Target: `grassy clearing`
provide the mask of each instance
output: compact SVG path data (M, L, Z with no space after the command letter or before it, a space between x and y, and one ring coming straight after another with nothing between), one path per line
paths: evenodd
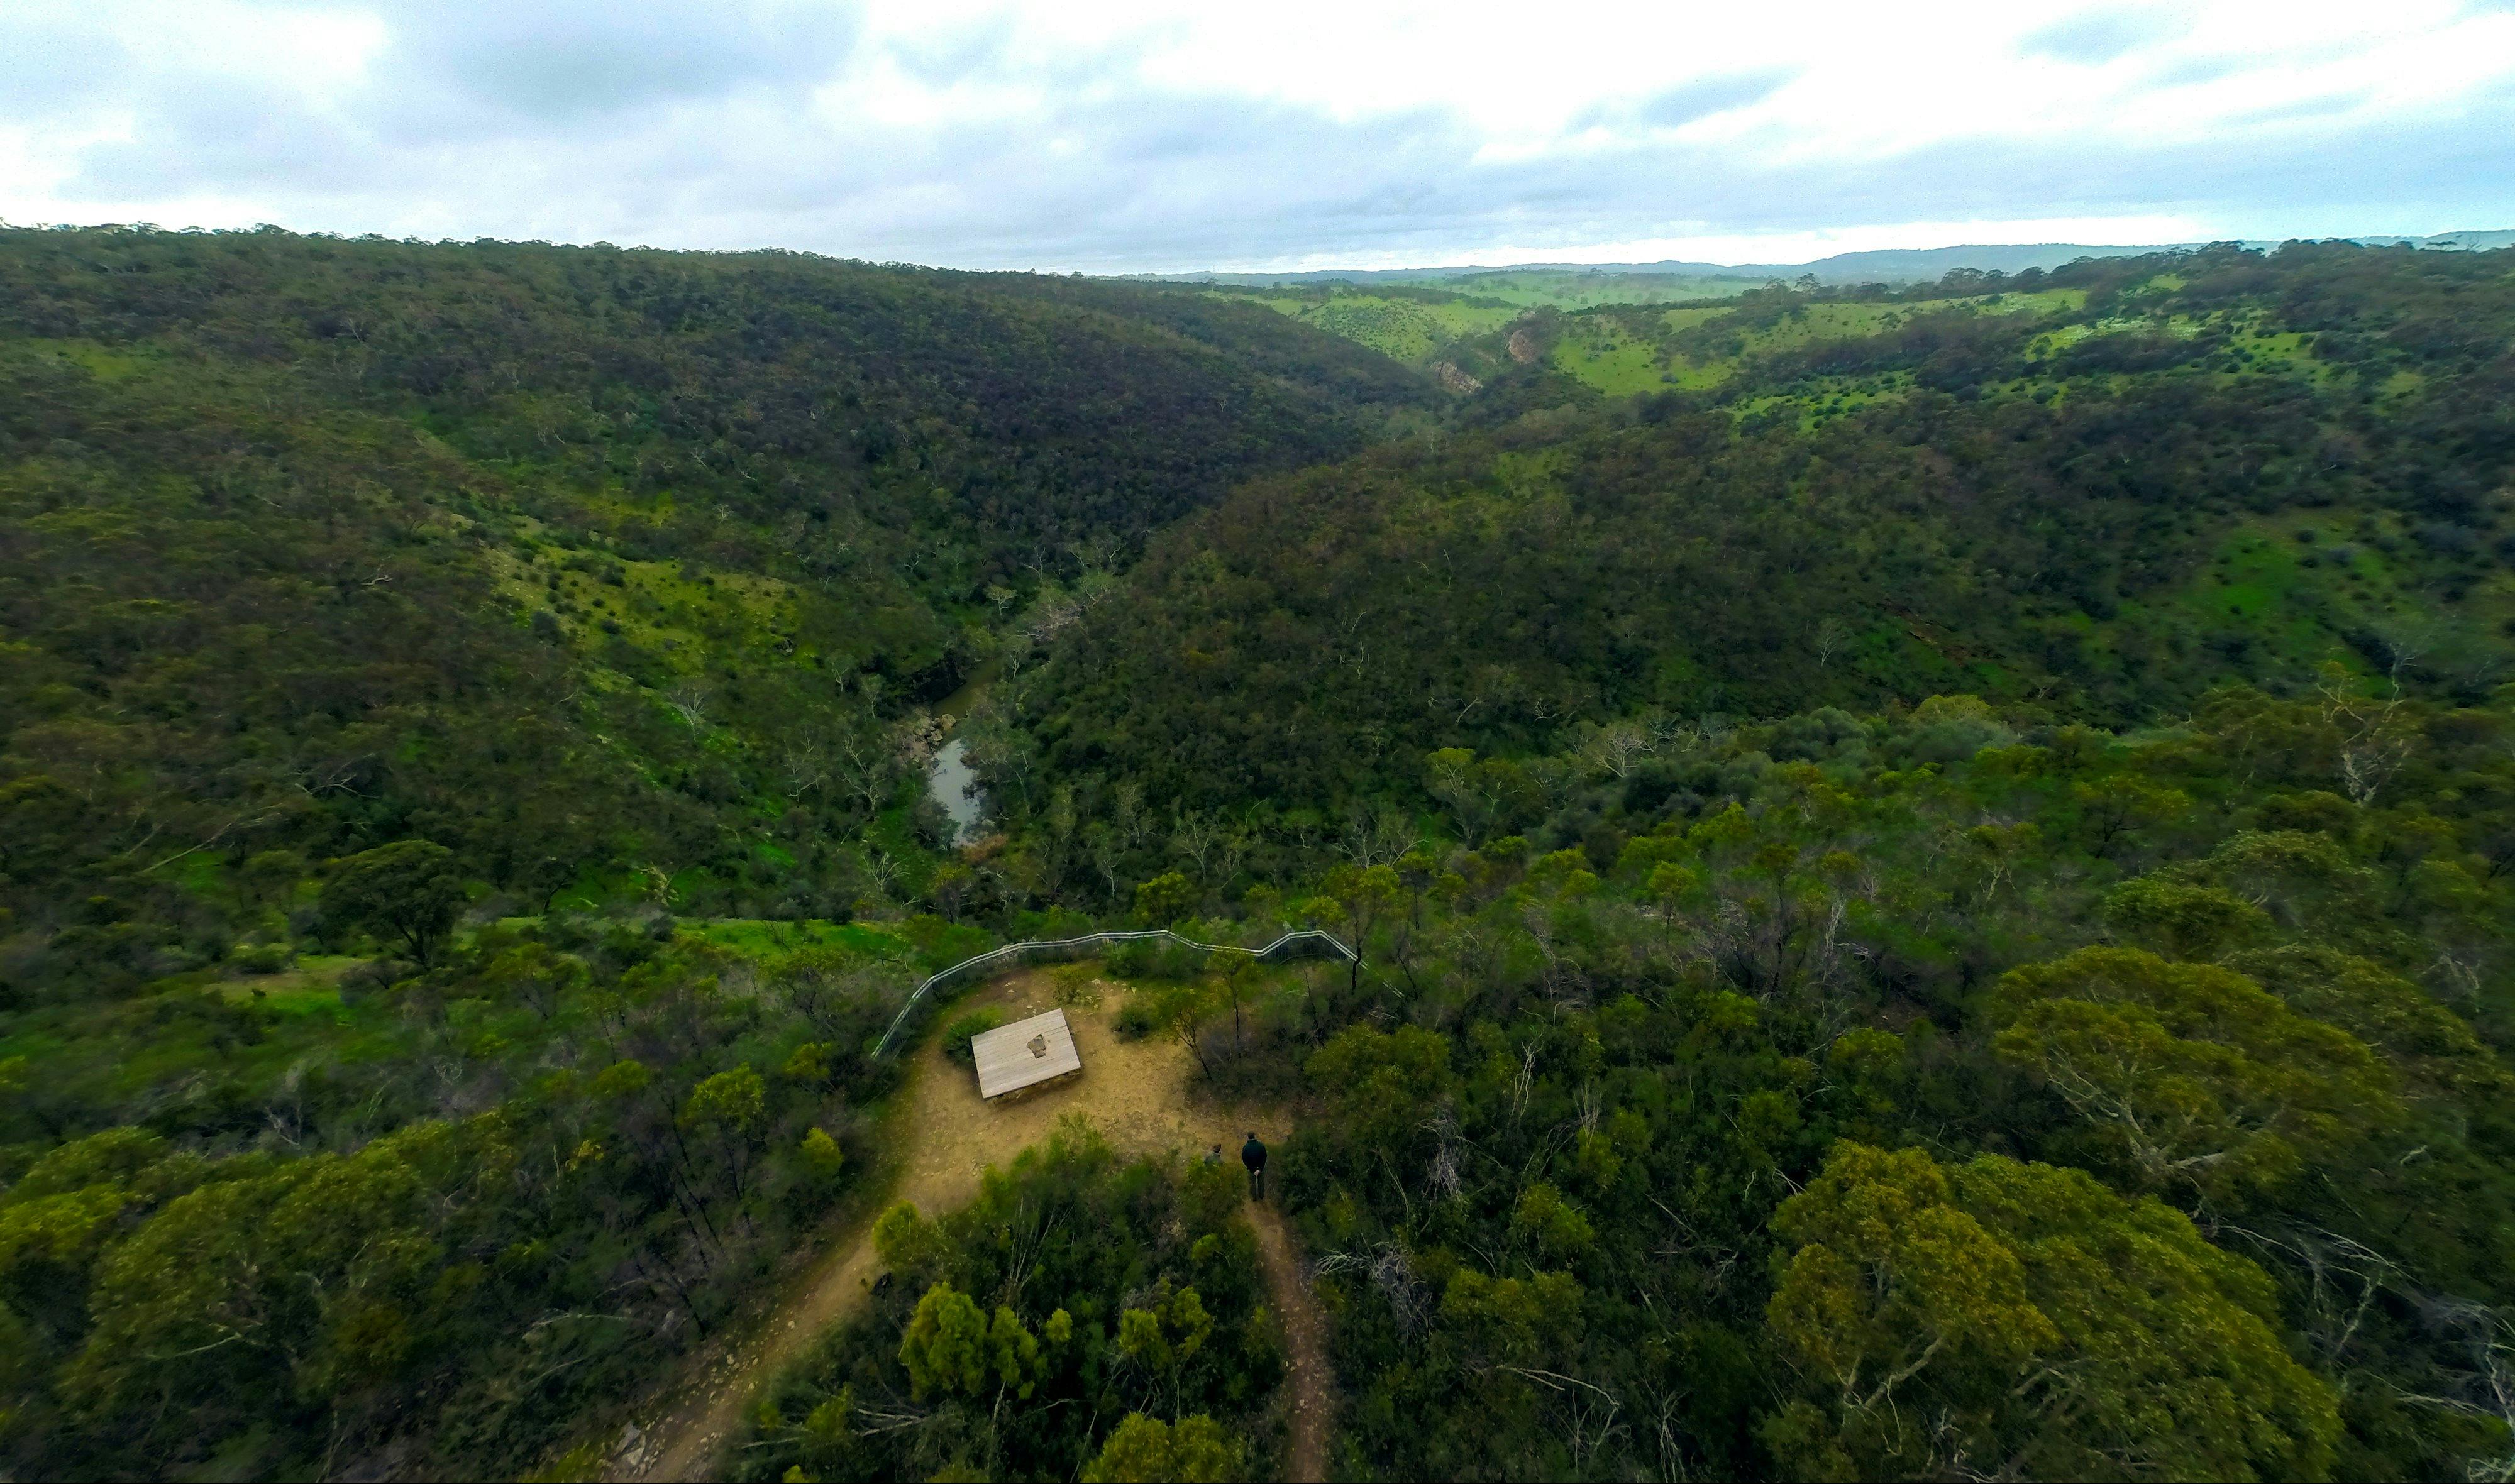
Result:
M345 1004L336 985L340 971L357 960L303 960L297 971L232 982L186 974L165 982L159 992L109 1004L76 1003L22 1011L0 1043L0 1062L23 1055L62 1096L138 1096L150 1089L176 1089L181 1099L234 1099L236 1089L258 1097L301 1065L369 1060L400 1054L413 1032L397 1010L372 1001ZM146 1037L122 1036L112 1056L97 1055L99 1021L147 1029Z
M877 924L817 919L766 919L714 918L679 920L679 932L747 958L766 960L812 948L837 948L876 957L893 957L907 950L909 944L900 934ZM519 930L537 926L544 920L535 916L513 916L499 919L499 927Z
M125 380L156 368L157 357L135 351L129 348L111 349L94 342L76 339L29 339L18 343L22 353L49 354L77 365L100 382L111 383Z
M548 546L530 546L520 550L493 549L487 554L499 588L527 609L551 611L562 635L579 649L597 650L615 636L659 655L677 672L694 674L707 668L709 655L728 651L759 655L796 647L793 663L809 664L816 656L791 643L799 626L797 601L788 585L774 578L727 570L690 571L679 563L634 560Z
M683 924L683 930L713 945L750 958L766 959L813 948L838 948L874 957L893 957L909 947L900 935L874 925L822 920L713 919Z
M2083 309L2084 291L2067 289L1897 303L1814 303L1768 323L1755 323L1736 309L1719 305L1678 306L1639 321L1631 312L1568 314L1559 323L1549 356L1552 366L1610 395L1716 389L1730 382L1759 355L1889 333L1923 315L1947 312L2058 317ZM2222 378L2286 374L2324 383L2337 372L2313 354L2310 336L2288 330L2265 315L2203 316L2129 313L2090 322L2058 324L2028 342L2029 358L2046 361L2094 337L2129 333L2158 334L2191 341L2209 334L2224 340L2206 373ZM1801 427L1814 427L1833 415L1910 392L1909 377L1899 376L1774 392L1739 405L1738 412L1762 414L1788 404L1801 409ZM1986 389L1987 394L2050 394L2060 383L2032 378ZM2408 381L2387 395L2417 390Z
M2073 312L2084 306L2084 291L2067 289L1899 303L1823 302L1805 305L1772 323L1750 323L1739 309L1720 304L1674 307L1639 324L1630 313L1594 312L1566 316L1550 354L1553 366L1610 395L1631 395L1646 392L1710 390L1728 382L1753 357L1821 343L1864 338L1893 331L1917 316L1945 311L2046 316Z
M1440 287L1523 308L1549 307L1567 311L1615 305L1643 305L1725 300L1768 284L1771 280L1762 277L1622 273L1585 269L1489 272L1436 281Z
M335 1011L341 1007L339 982L344 973L366 960L350 955L300 954L290 967L275 973L251 975L225 983L220 989L229 1000L250 1000L274 1012L285 1015Z
M1732 299L1768 281L1574 271L1476 274L1402 291L1379 292L1338 284L1216 290L1217 296L1258 304L1402 361L1427 365L1471 339L1498 352L1500 338L1536 308L1561 310L1548 355L1550 365L1612 396L1629 396L1650 392L1711 390L1732 379L1749 359L1778 350L1893 331L1915 316L1948 311L2046 316L2075 312L2084 307L2084 290L2060 289L1899 303L1823 302L1808 304L1773 323L1747 323ZM1721 327L1735 316L1740 320L1725 338ZM1633 311L1668 305L1654 316ZM2281 353L2266 340L2261 354Z
M408 1058L433 1033L399 1002L383 996L343 997L341 979L367 960L356 956L305 954L280 972L235 976L204 969L171 977L132 1000L47 1005L18 1013L0 1043L0 1063L21 1056L72 1097L136 1096L150 1089L178 1089L183 1099L239 1105L260 1102L305 1067ZM772 961L810 947L838 948L873 958L901 959L913 951L907 935L880 924L714 918L681 922L680 932L753 961ZM538 1011L518 1003L473 999L449 1002L443 1015L461 1054L488 1059L544 1034ZM501 926L524 928L539 918L501 919ZM95 1054L107 1043L120 1048L111 1057ZM937 946L957 951L958 939ZM118 1025L125 1034L100 1034Z
M2142 333L2187 340L2197 338L2219 322L2211 317L2170 314L2126 314L2059 326L2028 342L2028 355L2038 358L2048 357L2090 339L2123 333Z
M1549 354L1553 366L1611 395L1630 395L1674 388L1692 389L1716 385L1721 376L1706 374L1691 365L1676 365L1660 346L1633 337L1619 325L1602 322L1560 337Z
M1521 310L1506 304L1460 299L1449 300L1377 294L1335 286L1280 292L1237 291L1221 296L1258 304L1404 362L1421 363L1435 358L1436 352L1460 339L1494 330L1517 318Z
M1569 270L1535 272L1500 272L1435 280L1395 293L1339 284L1286 286L1278 289L1235 288L1216 290L1217 296L1259 305L1404 362L1422 365L1436 359L1458 341L1504 331L1535 308L1573 311L1607 307L1711 302L1711 313L1720 312L1720 302L1766 283L1764 279L1629 274ZM1639 390L1658 387L1661 368L1644 369L1637 363L1608 373Z
M2246 658L2251 667L2302 677L2332 660L2363 676L2381 668L2363 646L2369 635L2449 671L2502 672L2515 662L2515 636L2506 628L2515 612L2515 585L2500 572L2463 582L2417 549L2413 536L2397 517L2343 528L2310 510L2247 520L2230 531L2209 563L2164 602L2199 624L2234 632L2259 651Z
M1339 283L1216 289L1216 296L1258 304L1402 361L1420 365L1433 360L1458 341L1505 329L1533 309L1551 309L1568 312L1604 307L1709 302L1717 303L1767 283L1767 279L1616 273L1572 269L1483 273L1452 278L1426 279L1401 290L1385 291Z
M1731 411L1740 418L1767 416L1781 409L1794 409L1798 429L1804 433L1876 403L1900 399L1910 394L1914 384L1909 373L1898 372L1874 378L1828 378L1802 390L1749 398L1732 404Z

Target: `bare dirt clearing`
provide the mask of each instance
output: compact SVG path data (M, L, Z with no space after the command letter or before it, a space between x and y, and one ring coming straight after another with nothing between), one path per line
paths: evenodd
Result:
M930 1030L911 1059L907 1114L897 1125L907 1142L891 1194L935 1216L975 1197L983 1172L1047 1139L1060 1117L1080 1112L1121 1151L1195 1157L1217 1143L1235 1161L1242 1135L1253 1129L1272 1144L1291 1132L1281 1110L1233 1107L1191 1095L1192 1060L1184 1048L1165 1037L1124 1042L1111 1024L1128 992L1102 980L1097 1005L1065 1005L1083 1065L1080 1077L992 1105L980 1099L972 1073L943 1056L939 1029ZM761 1387L865 1298L881 1267L870 1241L870 1219L858 1219L796 1284L791 1298L736 1342L719 1341L693 1360L694 1379L672 1406L616 1458L608 1476L619 1480L677 1481L714 1478L718 1454L741 1428L746 1410ZM1325 1325L1281 1216L1270 1206L1252 1208L1265 1278L1284 1326L1289 1367L1286 1387L1290 1439L1284 1477L1306 1484L1325 1479L1331 1405ZM1056 982L1046 969L1028 969L1002 977L958 1003L955 1010L993 1005L1011 1018L1057 1007Z

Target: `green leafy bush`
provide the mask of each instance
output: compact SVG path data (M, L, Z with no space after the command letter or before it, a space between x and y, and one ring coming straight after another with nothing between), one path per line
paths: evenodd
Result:
M1154 1033L1160 1027L1155 1008L1149 996L1141 994L1131 994L1112 1018L1113 1029L1121 1039L1132 1041L1140 1040Z
M972 1038L1005 1024L1004 1011L997 1006L983 1006L960 1012L947 1021L943 1034L943 1049L947 1056L965 1066L973 1065Z

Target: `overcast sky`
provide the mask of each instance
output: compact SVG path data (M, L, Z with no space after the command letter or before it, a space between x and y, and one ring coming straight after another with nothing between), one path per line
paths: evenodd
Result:
M948 0L351 0L298 5L210 0L0 0L0 221L234 227L708 247L782 246L891 262L1115 270L1661 259L1793 262L1855 248L2015 241L2133 242L2434 231L2515 226L2515 0L2063 5L1938 3L1382 5L1367 0L986 4Z

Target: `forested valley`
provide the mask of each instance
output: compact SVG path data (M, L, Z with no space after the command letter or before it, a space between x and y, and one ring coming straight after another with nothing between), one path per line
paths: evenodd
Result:
M1185 1045L1212 1098L1292 1110L1273 1178L1332 1334L1337 1478L2507 1478L2515 1457L2515 267L2508 255L2290 243L1851 290L1778 283L1709 302L1517 306L1477 292L1291 293L728 255L102 229L0 233L0 1465L25 1477L602 1477L624 1421L708 1345L744 1329L826 1232L867 1227L888 1279L752 1405L721 1466L739 1478L1278 1477L1287 1368L1235 1170L1128 1155L1070 1126L948 1213L890 1207L904 1069L874 1049L921 977L998 943L1125 926L1245 944L1321 927L1361 958L1247 972L1177 947L1110 956L1134 1029ZM982 781L984 821L963 831L926 787L947 735Z

